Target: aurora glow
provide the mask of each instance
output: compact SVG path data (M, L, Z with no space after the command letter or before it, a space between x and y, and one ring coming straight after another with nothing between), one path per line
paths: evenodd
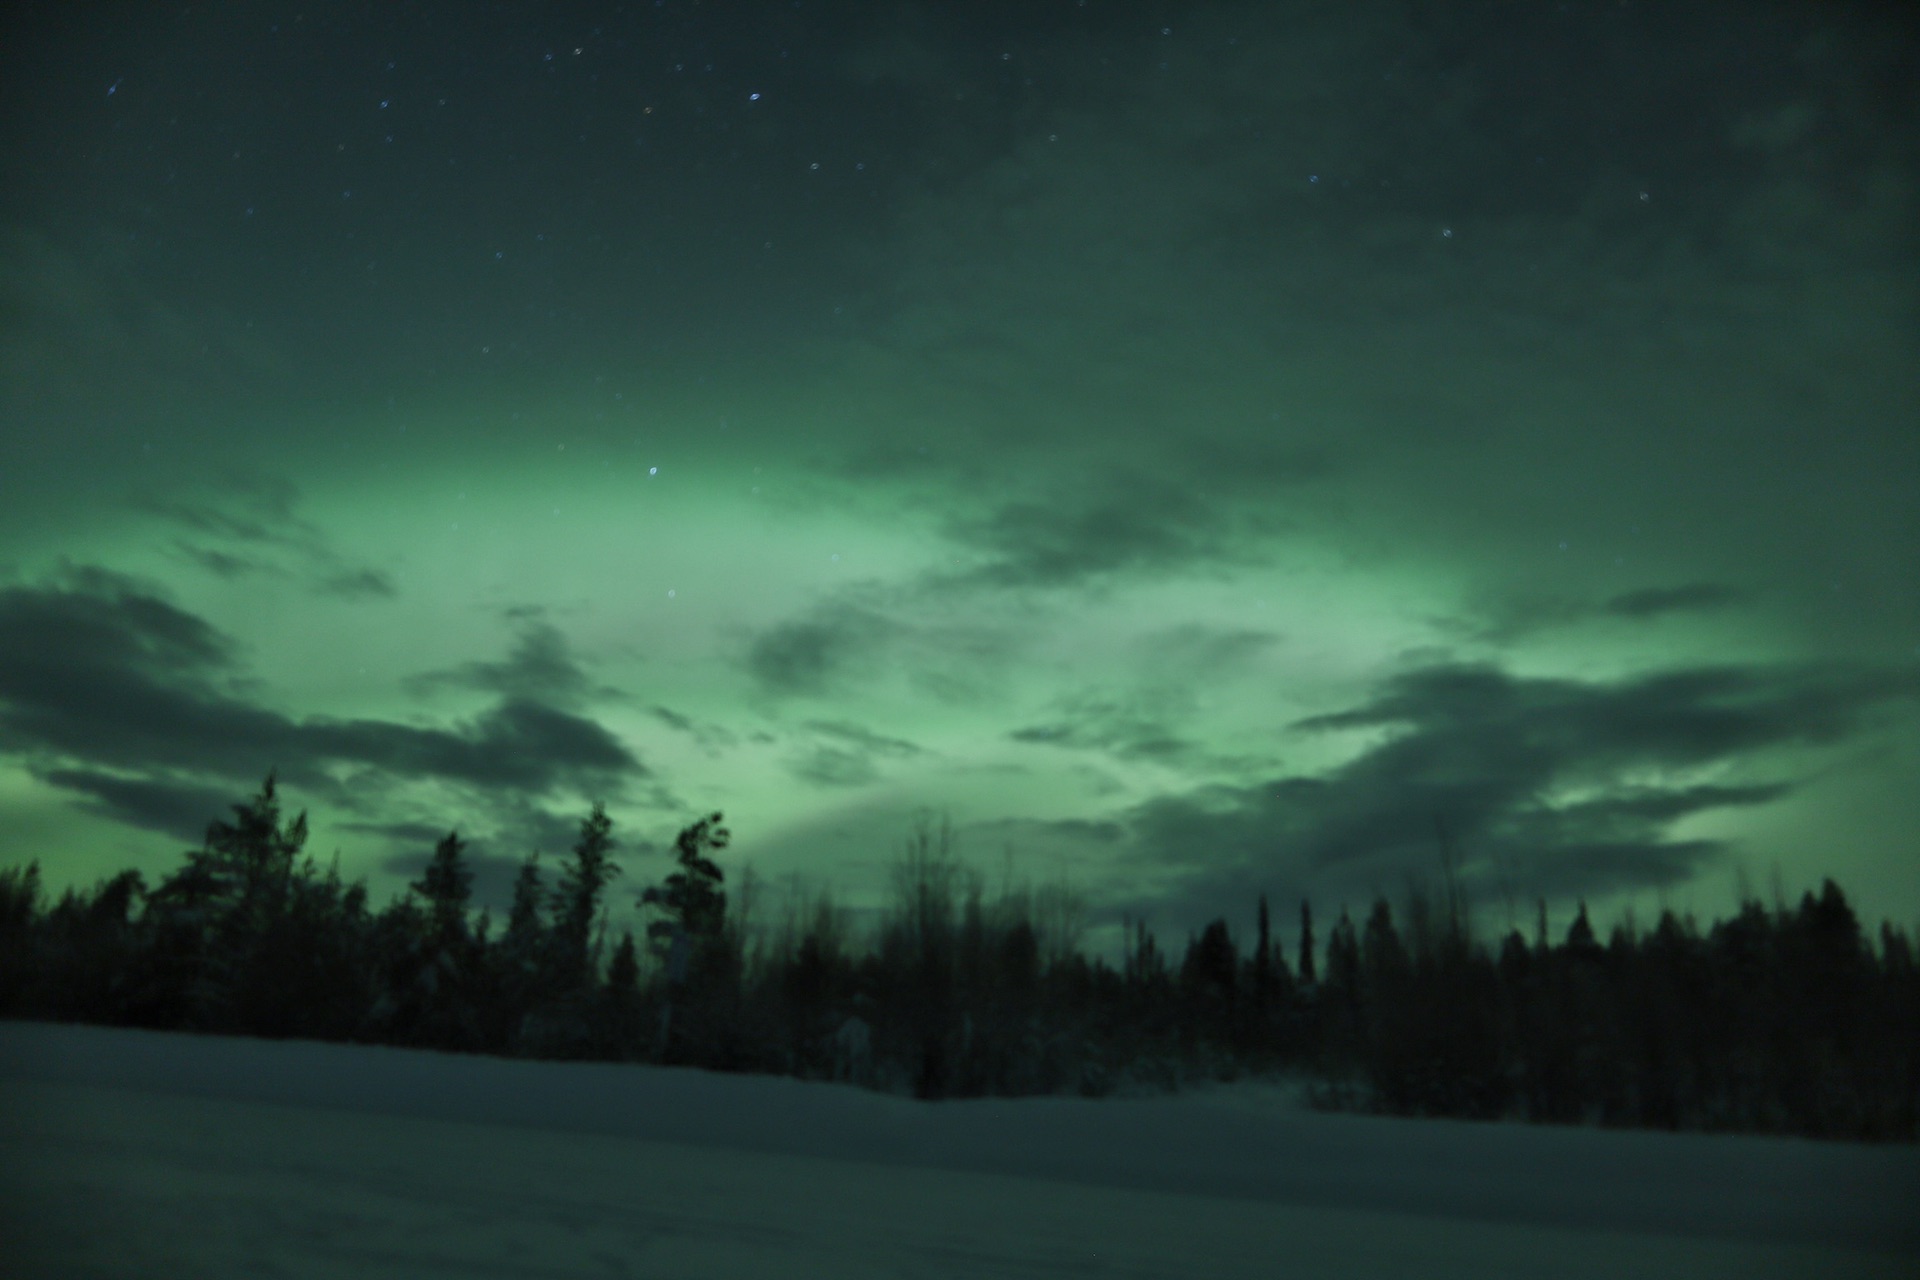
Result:
M1914 99L1884 87L1916 46L1910 22L1805 5L1770 25L1551 8L1484 30L1384 7L1172 6L1149 22L1125 6L686 7L408 7L348 18L275 5L181 16L60 6L8 25L0 202L0 865L39 859L55 889L136 865L154 881L271 767L315 824L310 850L389 897L457 824L496 914L527 851L563 852L592 799L608 800L623 850L617 905L664 873L671 834L698 812L725 810L740 865L774 886L801 875L872 906L915 813L951 813L964 855L990 877L1068 878L1088 897L1097 948L1128 912L1180 932L1221 914L1249 930L1255 893L1332 912L1436 871L1443 828L1490 929L1550 908L1727 910L1742 879L1763 895L1838 878L1870 922L1920 918L1920 468Z

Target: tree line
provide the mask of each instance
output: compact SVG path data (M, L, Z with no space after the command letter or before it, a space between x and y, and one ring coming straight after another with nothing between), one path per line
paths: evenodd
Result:
M450 830L406 892L376 911L363 880L349 884L305 855L306 813L284 821L271 773L258 794L209 826L204 843L153 888L133 869L45 903L38 863L0 871L0 1016L519 1056L649 1062L852 1082L926 1098L1157 1090L1251 1074L1304 1074L1315 1105L1383 1113L1908 1141L1920 1136L1920 982L1909 937L1888 923L1871 939L1832 880L1791 907L1750 901L1705 931L1668 911L1645 933L1626 920L1602 943L1583 907L1560 939L1549 938L1544 903L1531 939L1514 928L1492 948L1477 940L1451 873L1438 896L1412 887L1397 912L1382 896L1358 924L1344 910L1317 945L1310 903L1301 903L1297 955L1290 966L1261 896L1245 954L1224 917L1190 938L1176 963L1142 922L1128 921L1119 967L1079 951L1080 905L1070 893L1004 887L994 898L952 852L950 827L919 826L894 870L891 901L876 929L860 934L826 893L759 922L745 893L730 902L719 855L731 838L715 812L679 832L671 874L638 894L647 927L606 938L610 885L619 874L611 818L595 804L551 884L533 854L519 868L504 925L473 909L465 842Z

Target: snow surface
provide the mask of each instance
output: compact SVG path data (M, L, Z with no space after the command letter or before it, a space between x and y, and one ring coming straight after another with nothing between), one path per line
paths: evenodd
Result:
M1285 1088L1224 1088L1172 1098L982 1100L926 1104L833 1085L633 1065L539 1063L380 1048L0 1021L0 1275L73 1277L834 1277L1608 1277L1920 1277L1920 1150L1765 1138L1640 1133L1330 1115L1304 1109Z

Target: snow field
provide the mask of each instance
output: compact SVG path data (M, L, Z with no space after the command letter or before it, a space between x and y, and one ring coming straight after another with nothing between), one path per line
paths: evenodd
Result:
M827 1085L630 1066L515 1062L383 1049L0 1022L0 1224L16 1276L966 1277L1775 1277L1920 1276L1920 1152L1774 1140L1470 1125L1313 1114L1252 1090L1135 1101L1048 1099L926 1105Z

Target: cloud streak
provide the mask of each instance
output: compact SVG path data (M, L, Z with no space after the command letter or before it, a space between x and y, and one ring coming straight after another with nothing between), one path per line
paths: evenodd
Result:
M498 704L451 728L427 728L371 718L297 717L250 703L240 694L241 674L233 644L213 627L132 580L96 569L71 570L60 584L0 588L0 722L12 755L27 762L44 781L84 794L97 807L138 825L179 834L186 811L205 804L215 778L229 785L252 783L271 766L288 778L328 789L330 769L372 769L398 780L434 781L535 796L561 791L610 796L653 775L613 734L594 720L530 696L540 688L566 690L573 671L538 634L505 664L480 664L477 680L502 693Z

